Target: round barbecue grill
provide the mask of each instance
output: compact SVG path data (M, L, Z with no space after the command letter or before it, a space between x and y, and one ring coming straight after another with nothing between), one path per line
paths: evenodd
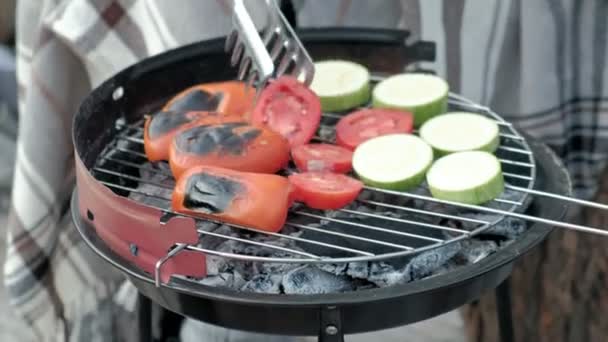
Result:
M539 190L565 196L570 194L570 179L558 158L545 146L522 134L491 110L454 94L450 95L450 108L482 113L495 119L501 127L501 144L497 154L502 163L507 186L504 195L481 207L447 202L432 198L425 187L406 193L367 188L356 204L335 212L320 212L297 206L292 210L286 228L281 233L267 234L243 226L220 231L205 228L203 221L171 212L168 205L172 183L167 167L147 163L142 146L142 118L160 107L169 98L193 84L234 79L235 74L223 49L224 39L215 39L176 49L141 62L119 73L94 90L84 102L75 118L73 136L76 153L77 184L72 203L74 220L83 238L97 254L127 275L142 294L167 309L185 316L234 329L286 335L319 335L325 341L339 341L347 334L383 329L412 323L444 313L480 297L482 293L495 288L507 278L516 259L544 239L551 229L549 223L561 220L568 205L557 197L538 197ZM320 265L408 261L423 253L447 248L470 240L492 238L492 228L508 219L521 219L532 222L521 235L480 260L432 276L407 282L328 293L259 293L209 285L201 281L207 274L206 265L211 257L228 263ZM428 43L405 44L407 32L386 30L339 29L300 30L299 36L314 59L339 58L353 60L370 67L376 81L388 74L402 71L404 66L416 61L434 58ZM223 240L278 252L257 254L248 249L225 251L204 243L210 239ZM325 113L317 140L331 141L333 126L341 113ZM499 308L507 325L510 319L507 302L502 301Z

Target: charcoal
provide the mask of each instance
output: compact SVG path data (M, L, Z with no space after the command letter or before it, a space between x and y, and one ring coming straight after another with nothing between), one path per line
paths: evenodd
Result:
M302 265L293 263L286 263L264 262L253 262L253 272L256 274L277 274L281 275L286 273L291 270ZM286 258L288 253L277 253L272 255L274 257Z
M221 273L225 272L231 268L230 264L228 259L223 257L211 255L206 255L206 265L207 275L217 275Z
M328 125L320 125L318 130L318 134L322 141L328 141L330 142L334 140L334 128Z
M369 263L367 262L352 262L348 264L348 267L346 272L350 277L354 278L363 279L367 279L369 275Z
M341 292L350 291L354 290L354 285L347 277L341 276L337 276L319 269L319 268L307 265L293 270L283 276L282 283L285 294L317 294Z
M527 227L525 221L515 218L507 217L494 227L490 228L487 233L498 235L506 238L511 240L516 238L524 232L526 231Z
M338 276L342 276L346 274L346 272L348 265L347 263L332 264L328 264L322 263L324 264L316 264L315 266L324 271Z
M235 289L239 289L246 283L242 276L238 273L221 273L215 276L208 276L202 279L200 283L205 285L217 287L223 287Z
M463 249L458 253L463 258L469 263L475 263L481 260L491 254L495 252L498 248L497 243L493 241L472 239L461 242Z
M223 287L245 292L264 293L311 294L344 292L391 286L443 274L468 264L476 263L513 241L526 230L525 221L507 217L483 233L482 239L474 238L450 244L418 254L384 261L305 265L290 263L253 262L207 255L207 277L199 281L210 286ZM295 209L327 217L325 220L303 215L290 214L289 221L296 224L414 247L420 247L428 243L419 239L381 232L367 227L330 221L329 219L340 220L444 239L454 238L457 234L398 221L403 220L442 225L459 229L472 230L478 227L478 223L450 219L400 210L390 210L386 207L368 203L366 200L386 203L492 222L499 219L500 215L467 210L426 200L418 200L408 197L364 190L358 200L345 208L358 213L339 210L326 212L309 209L298 203L294 204ZM197 228L201 231L316 254L327 258L353 255L333 248L299 242L292 239L256 233L202 220L197 222ZM288 258L294 255L277 249L209 235L203 235L199 247L229 253L276 258ZM302 230L286 225L281 234L367 251L376 254L395 252L394 248L310 230ZM170 187L173 183L168 165L164 163L146 163L139 175L144 179ZM171 190L148 184L141 183L138 187L139 192L167 198L171 198ZM132 192L130 198L156 207L168 208L170 202ZM521 194L507 189L501 198L521 201ZM410 192L416 194L430 196L424 184ZM487 205L494 208L509 209L510 205L493 202ZM392 218L386 219L370 216L365 213Z
M369 269L369 273L368 280L376 285L380 287L384 287L391 286L408 282L412 279L409 272L409 267L407 266L403 268L396 268L388 263L382 262L372 262Z
M417 280L425 277L433 273L459 252L462 248L460 243L456 242L457 243L451 243L447 245L424 252L414 257L410 262L407 267L409 270L412 280Z
M242 286L241 291L253 292L260 293L273 293L277 294L280 293L280 287L282 279L282 275L272 274L266 274L262 275L257 275L252 278Z
M140 203L150 206L162 209L169 209L172 190L170 189L162 188L155 185L147 184L142 184L137 188L138 192L132 192L129 194L129 198ZM167 200L162 199L166 198Z

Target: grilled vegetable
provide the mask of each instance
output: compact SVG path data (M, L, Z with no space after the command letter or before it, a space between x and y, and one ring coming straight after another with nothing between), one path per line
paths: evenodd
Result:
M217 111L222 113L242 116L246 114L254 99L255 92L251 87L247 87L244 82L234 81L219 82L202 84L191 87L179 93L166 104L163 110L186 111Z
M373 107L382 108L396 108L412 112L414 116L414 124L417 128L427 120L446 111L449 86L442 78L433 75L416 73L405 73L392 76L380 82L374 89L372 95L372 103Z
M272 232L279 232L285 223L290 202L290 186L287 178L276 175L249 173L206 166L198 166L187 171L178 180L172 195L172 209L177 212L189 215L218 220L224 222Z
M336 143L341 146L353 150L360 144L367 140L378 136L397 133L408 133L412 132L413 126L413 118L410 113L391 109L363 109L354 112L340 119L335 129L336 135Z
M370 75L368 70L363 66L354 62L338 60L330 60L315 63L315 75L310 87L320 98L322 110L329 112L343 111L368 103L370 96Z
M359 181L345 175L326 172L303 172L305 173L293 174L288 177L290 182L293 187L293 198L297 201L304 203L311 208L325 210L333 210L341 208L349 204L354 201L362 190L363 184Z
M298 146L292 149L291 154L295 164L300 171L326 171L340 173L346 173L352 170L352 151L349 150L342 147L328 144L307 144Z
M176 135L171 145L169 162L173 175L177 178L186 170L195 166L204 165L220 167L247 172L274 173L286 166L289 160L289 146L286 139L269 129L262 127L257 127L241 121L217 124L206 124L190 128Z
M237 116L227 116L217 112L195 111L162 111L146 118L144 126L144 148L147 158L152 161L168 160L170 146L175 135L182 131L189 129L197 125L206 124L227 122L242 121L243 119Z
M482 151L468 151L453 153L438 159L429 170L426 177L431 193L434 197L439 199L470 204L481 204L491 200L499 196L502 192L504 188L504 182L500 163L496 157L490 153Z
M433 162L433 153L432 148L417 136L406 134L394 134L377 137L369 140L358 146L353 155L353 167L356 173L366 184L380 188L395 190L407 190L417 186L424 180L425 173Z
M455 112L439 116L431 119L422 125L420 129L420 137L433 147L438 157L444 155L454 152L476 150L486 151L493 153L499 145L499 128L497 123L483 115L463 112Z
M282 76L269 84L261 93L251 117L251 121L256 124L265 125L286 138L292 147L308 143L313 136L319 126L321 115L321 105L319 99L310 89L293 77L287 76Z

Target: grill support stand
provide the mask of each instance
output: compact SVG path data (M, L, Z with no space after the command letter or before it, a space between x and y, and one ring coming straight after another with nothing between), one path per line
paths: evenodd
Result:
M507 277L495 290L497 316L500 338L500 342L514 342L514 335L511 304L511 292L510 277ZM332 306L320 308L320 323L318 339L319 342L344 342L344 334L342 328L342 319L340 311L337 307ZM138 296L139 330L141 342L149 342L154 341L152 334L152 304L151 300L140 293Z
M141 342L149 342L153 341L152 334L152 304L151 300L147 297L139 293L138 296L138 318L139 338Z
M496 303L497 317L500 336L500 342L514 342L514 335L512 315L511 304L511 294L510 277L508 277L495 289Z
M344 335L341 322L342 322L340 310L335 306L322 307L321 310L320 329L318 339L319 342L344 342Z

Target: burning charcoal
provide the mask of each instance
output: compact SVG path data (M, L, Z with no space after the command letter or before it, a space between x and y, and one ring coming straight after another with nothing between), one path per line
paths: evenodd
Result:
M493 241L489 241L473 239L464 241L461 243L463 247L459 254L469 263L475 263L481 260L487 256L493 253L498 249L498 245Z
M411 277L409 273L409 269L407 266L403 268L399 269L394 268L393 266L384 262L372 262L369 271L369 275L368 280L376 285L380 287L393 286L391 285L402 284L410 281Z
M254 262L253 265L253 272L257 274L277 274L281 275L286 273L293 269L301 266L301 264L289 263L260 262ZM286 257L279 255L273 255L273 257Z
M170 206L170 201L171 197L172 189L169 189L150 184L145 184L141 183L137 188L137 192L132 192L129 194L129 198L140 203L154 207L164 209L168 209ZM162 199L166 198L167 200Z
M218 246L227 242L230 241L225 238L208 235L202 235L202 237L199 244L201 248L212 249L218 249ZM227 236L231 236L233 230L229 227L224 225L216 225L198 222L196 227L202 230L211 232ZM233 241L229 246L233 246L237 241Z
M350 291L354 289L353 284L345 277L337 276L321 270L319 268L311 266L304 266L293 270L283 276L282 283L285 294L313 294L332 293Z
M410 262L407 267L409 270L412 280L417 280L432 274L458 253L462 248L460 243L456 242L424 252L414 257Z
M318 134L322 141L332 142L334 139L334 128L330 126L326 125L320 125L318 130Z
M326 264L322 263L324 264L316 264L315 266L324 271L338 276L342 276L346 274L346 270L348 265L347 263L331 264Z
M348 275L354 278L365 279L367 279L369 275L369 263L367 262L352 262L348 264L347 275Z
M282 277L281 275L275 275L256 275L250 280L242 286L241 291L261 293L273 293L277 294L280 293L280 288Z
M490 228L487 233L501 236L505 237L509 239L515 239L524 232L527 228L525 221L515 218L507 217L494 227Z
M202 279L200 283L205 285L217 287L223 287L235 289L240 289L245 283L245 281L241 275L237 273L222 273L216 276L208 276Z
M521 192L509 189L505 189L505 191L501 194L500 199L518 202L522 201L525 195ZM510 210L514 204L493 201L489 203L488 202L487 206L498 209L506 210ZM525 210L529 204L530 197L518 208L518 211Z
M221 273L226 271L230 268L227 259L223 257L211 255L206 255L206 265L207 275L217 275Z

